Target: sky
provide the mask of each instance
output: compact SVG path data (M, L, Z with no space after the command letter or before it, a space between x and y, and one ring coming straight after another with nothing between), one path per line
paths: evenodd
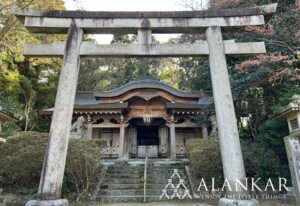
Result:
M79 6L86 10L95 11L162 11L183 10L187 10L177 2L181 1L179 0L125 0L78 0L80 1ZM79 8L74 4L74 0L65 0L67 9L71 10L75 10Z
M79 0L80 3L76 5L73 0L64 0L67 10L75 10L82 9L88 11L173 11L188 10L182 6L179 2L181 0ZM109 44L112 39L112 35L93 35L99 44ZM160 42L166 42L169 38L178 36L178 34L172 34L174 35L166 34L155 35Z

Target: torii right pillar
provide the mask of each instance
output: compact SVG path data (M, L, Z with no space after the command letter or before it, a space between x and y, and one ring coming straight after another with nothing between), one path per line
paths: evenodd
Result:
M207 28L206 33L206 37L209 49L209 59L214 101L216 113L218 128L219 138L222 160L224 177L230 185L235 186L237 181L238 181L244 184L247 180L244 165L239 136L232 95L226 61L224 46L222 38L221 28L217 26L212 26ZM248 191L246 191L241 187L226 191L226 198L221 198L219 201L219 206L233 206L238 205L257 206L259 205L258 201L254 199L242 200L241 196L248 195Z

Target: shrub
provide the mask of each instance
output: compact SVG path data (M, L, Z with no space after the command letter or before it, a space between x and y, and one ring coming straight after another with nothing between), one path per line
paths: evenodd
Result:
M268 148L264 147L261 146L260 143L256 142L242 142L242 149L246 173L246 177L258 179L256 178L261 178L261 180L257 185L265 187L268 178L271 178L274 185L274 186L278 186L278 177L284 177L288 178L290 177L283 176L281 172L281 166L280 161L276 153L272 150Z
M204 178L207 185L208 186L212 184L208 181L215 177L215 186L221 188L224 180L222 167L222 163L219 142L214 140L196 139L191 139L187 141L187 147L190 159L195 184L199 184L202 178ZM281 176L281 172L279 160L275 152L271 150L264 147L259 147L260 144L255 142L242 142L242 149L246 173L247 178L261 178L262 181L258 181L258 185L265 186L268 178L278 181L278 177L285 177ZM276 181L272 181L275 185Z
M1 155L0 162L0 176L2 176L1 187L12 190L17 193L21 192L24 193L28 193L31 191L36 192L38 187L41 172L48 139L48 134L35 132L20 132L8 138L6 143L0 144L0 151ZM90 192L100 178L101 173L100 160L101 143L97 141L70 139L65 172L65 177L69 177L64 182L64 186L67 186L70 191L75 191L78 195L84 192ZM69 185L74 183L79 189L80 193L73 187ZM87 183L87 177L89 178Z
M198 138L196 139L187 139L187 147L191 164L193 176L196 181L194 181L195 185L193 185L197 187L203 177L208 187L211 185L210 179L215 177L215 185L221 187L224 179L223 174L221 156L219 146L219 142L212 140L207 140Z
M259 137L259 141L262 146L269 148L274 151L277 155L280 161L281 169L282 176L287 177L291 182L290 178L290 174L287 156L285 146L284 139L283 137L287 136L289 132L288 131L287 121L285 120L277 120L271 119L273 120L268 120L263 124L259 127L260 134Z
M67 157L67 161L66 168L65 172L69 182L73 184L73 186L76 190L77 194L76 200L83 199L87 200L95 197L96 193L97 193L100 186L99 183L101 183L103 177L102 172L100 165L100 161L102 141L92 140L79 141L75 139L70 139L69 150Z
M0 162L0 167L1 169L0 174L3 178L3 182L4 186L12 189L23 188L33 188L37 187L39 182L44 156L45 150L47 143L47 133L29 132L21 132L15 134L7 139L7 142L1 145L0 146L0 151L1 155Z

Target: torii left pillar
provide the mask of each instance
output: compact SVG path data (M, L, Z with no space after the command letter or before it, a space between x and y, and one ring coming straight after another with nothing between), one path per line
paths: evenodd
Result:
M80 60L79 55L80 48L83 36L83 30L76 25L74 20L73 20L69 29L64 54L62 69L60 74L58 88L52 120L49 134L48 143L43 165L38 194L38 199L26 202L26 206L66 206L70 204L67 199L60 199L66 159L68 144L70 129L75 97L77 83L79 70L79 64Z

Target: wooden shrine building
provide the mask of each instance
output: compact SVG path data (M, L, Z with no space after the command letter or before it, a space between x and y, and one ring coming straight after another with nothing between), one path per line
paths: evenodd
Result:
M84 136L90 139L101 139L106 141L106 147L103 152L105 157L113 158L124 157L129 158L140 157L144 157L146 146L150 146L148 152L149 157L183 157L187 154L185 145L186 139L198 137L207 138L207 128L197 124L193 120L193 116L200 113L200 108L206 107L211 101L211 94L200 92L187 92L179 90L159 80L149 76L147 76L135 81L131 82L113 90L102 92L78 92L76 96L73 114L74 123L79 117L83 116L86 120L83 129ZM43 114L51 115L54 109L44 110Z

